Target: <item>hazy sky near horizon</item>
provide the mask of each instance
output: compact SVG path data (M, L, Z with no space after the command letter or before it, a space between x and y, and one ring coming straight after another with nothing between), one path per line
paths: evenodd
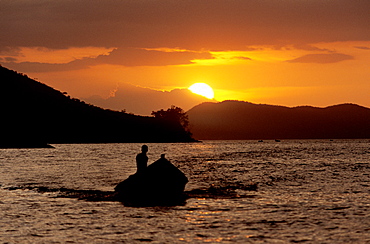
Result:
M326 106L341 103L356 103L370 108L370 0L362 0L186 0L182 1L170 0L107 0L103 1L93 0L0 0L0 64L28 75L59 90L67 92L74 97L85 98L96 95L106 98L130 93L130 86L168 92L175 89L184 89L196 82L208 83L215 91L215 99L219 101L228 99L291 106L307 105ZM140 94L145 94L145 99L151 100L147 92L137 94L136 99L141 100ZM125 90L117 93L120 88Z

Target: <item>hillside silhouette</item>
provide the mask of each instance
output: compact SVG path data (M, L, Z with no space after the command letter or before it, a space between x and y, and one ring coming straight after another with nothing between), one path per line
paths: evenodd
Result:
M284 139L339 139L370 138L370 109L354 104L344 104L321 108L305 106L291 108L282 106L255 104L239 101L225 101L218 103L204 103L196 106L187 112L189 117L190 125L194 138L202 140L207 139L217 140L220 139Z
M178 123L161 120L157 118L140 116L100 108L70 97L65 94L26 76L0 66L0 114L1 118L0 125L1 130L0 147L29 147L36 146L46 143L95 143L128 142L185 142L194 141L190 134Z

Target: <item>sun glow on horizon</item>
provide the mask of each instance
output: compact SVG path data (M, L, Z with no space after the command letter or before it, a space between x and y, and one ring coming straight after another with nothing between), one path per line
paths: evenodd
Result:
M192 92L199 95L203 96L209 99L213 99L214 97L214 93L213 89L207 84L205 83L195 83L188 88L191 92Z

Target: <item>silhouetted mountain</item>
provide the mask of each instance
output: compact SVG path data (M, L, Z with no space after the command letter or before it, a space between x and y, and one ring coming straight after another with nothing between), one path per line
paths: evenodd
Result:
M344 104L321 108L305 106L291 108L280 106L252 104L252 103L237 101L225 101L218 103L204 103L196 106L187 112L189 117L191 131L195 139L326 139L370 138L370 109L353 104Z
M146 117L109 110L102 109L70 97L46 85L31 79L25 75L20 74L0 66L0 114L1 118L0 125L1 130L0 147L23 145L32 145L40 142L57 143L92 143L115 142L175 142L194 141L188 133L178 124L168 122L152 117Z

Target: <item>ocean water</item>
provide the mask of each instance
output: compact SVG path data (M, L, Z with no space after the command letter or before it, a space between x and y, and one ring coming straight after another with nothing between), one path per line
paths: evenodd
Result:
M205 194L191 196L184 206L164 207L127 207L116 201L94 201L77 199L83 194L112 192L115 185L135 172L135 156L140 150L141 144L70 144L54 145L56 149L0 149L0 243L370 243L370 140L288 140L280 142L268 141L205 141L201 143L178 143L149 144L149 164L159 158L161 153L188 176L187 191L202 189ZM255 191L248 186L258 185Z

